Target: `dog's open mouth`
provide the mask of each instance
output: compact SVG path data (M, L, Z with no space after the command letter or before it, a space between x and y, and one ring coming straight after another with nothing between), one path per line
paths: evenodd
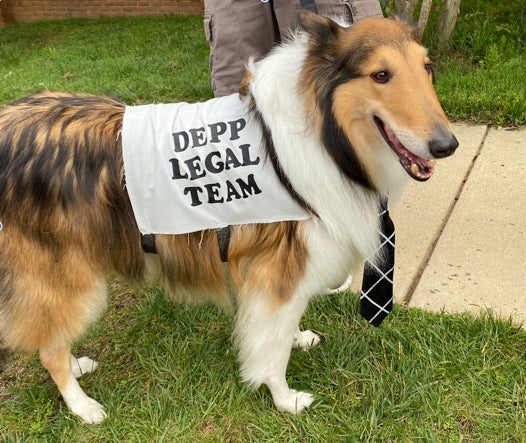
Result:
M397 155L402 166L413 179L420 181L426 181L432 176L434 169L431 161L417 156L408 150L398 139L392 130L378 117L374 116L374 120L381 134L387 143Z

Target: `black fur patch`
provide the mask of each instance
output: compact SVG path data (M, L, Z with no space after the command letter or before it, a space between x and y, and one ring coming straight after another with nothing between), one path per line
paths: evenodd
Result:
M70 246L70 241L85 242L89 232L97 232L90 239L92 249L108 257L100 259L117 264L117 271L134 279L142 273L140 237L124 185L123 164L119 137L125 105L111 98L57 93L37 93L0 108L0 219L6 231L12 226L16 226L21 234L37 242L59 259Z
M325 147L337 166L346 177L352 181L358 183L364 187L370 189L375 189L358 157L352 145L345 135L343 130L336 121L332 110L333 104L333 96L335 87L326 98L321 101L320 105L322 110L323 116L322 136Z
M253 97L251 97L250 104L250 108L251 114L255 120L260 126L262 131L264 148L267 156L271 162L279 180L292 197L306 210L312 214L318 216L316 212L304 198L295 190L282 167L276 152L272 137L271 131L266 124L257 106Z
M88 203L92 202L103 166L108 165L108 153L114 149L103 149L90 141L100 140L100 136L92 139L87 131L71 127L89 118L90 100L96 101L89 97L60 97L60 100L36 95L19 100L0 110L0 123L3 134L0 140L0 158L5 159L0 165L0 196L17 195L29 204L45 211L60 205L64 209L77 203L79 198ZM5 212L5 205L13 205L7 197L0 204L0 213Z

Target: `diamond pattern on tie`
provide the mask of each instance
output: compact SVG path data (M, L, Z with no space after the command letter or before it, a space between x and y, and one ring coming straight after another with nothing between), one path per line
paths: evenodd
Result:
M360 301L360 314L374 326L379 326L392 309L393 303L393 286L394 264L395 236L394 225L389 215L387 207L387 201L381 202L381 211L379 215L381 219L380 236L381 243L375 255L382 258L378 266L366 260L363 279Z

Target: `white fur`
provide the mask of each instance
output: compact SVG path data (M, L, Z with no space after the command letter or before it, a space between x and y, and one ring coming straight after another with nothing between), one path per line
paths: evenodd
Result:
M306 39L300 35L294 41L275 49L270 56L249 66L252 79L250 90L256 101L259 110L270 129L279 160L293 187L318 213L320 219L312 219L311 226L314 237L324 231L328 240L344 241L338 249L345 249L350 244L360 255L367 257L376 249L377 206L378 198L375 194L360 187L352 187L324 148L322 142L307 118L308 114L300 94L289 92L299 90L298 80L306 54ZM312 179L322 174L324 179ZM338 283L344 280L344 276Z
M256 388L263 384L268 386L278 409L293 413L301 412L305 407L305 395L289 389L285 378L285 374L293 343L294 335L298 329L299 321L307 305L307 300L300 297L296 297L288 303L276 310L272 308L273 302L268 294L254 292L243 297L243 301L239 306L235 330L235 335L240 363L241 376L251 387ZM298 397L304 397L303 401L298 403Z
M77 381L74 377L72 373L69 381L66 386L61 392L63 398L65 402L74 414L78 415L84 422L91 424L97 424L102 422L107 415L102 405L93 399L87 396L80 387Z
M250 90L264 119L270 130L280 163L295 190L312 206L319 216L303 222L306 228L309 257L304 275L291 300L277 311L271 311L266 300L267 294L255 294L249 299L253 302L240 307L236 330L242 376L252 386L267 385L278 409L294 413L300 412L312 403L313 395L289 389L285 374L291 347L296 346L305 349L319 341L319 337L307 331L298 334L299 321L311 297L343 284L351 270L357 267L364 258L372 255L378 246L378 195L359 186L352 186L340 171L324 148L321 140L306 118L308 114L299 91L298 79L306 56L307 39L299 33L289 42L275 49L268 57L257 63L249 62L251 78ZM379 165L381 169L395 171L391 176L388 172L382 187L387 196L390 190L401 188L404 176L399 167L392 168L393 156L389 154L385 165Z

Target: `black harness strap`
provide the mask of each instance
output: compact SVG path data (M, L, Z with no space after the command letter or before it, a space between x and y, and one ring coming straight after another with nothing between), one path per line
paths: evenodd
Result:
M141 245L144 251L144 252L154 254L158 253L157 252L155 242L155 234L143 234L145 235L141 235Z
M228 227L216 229L216 233L217 237L220 256L222 262L228 262L228 252L230 240L230 226L226 226ZM157 254L157 251L155 243L155 234L145 234L141 236L141 245L145 253Z
M225 263L228 262L228 254L230 239L231 235L230 226L227 227L216 229L216 233L217 237L219 250L221 261Z
M309 11L317 14L318 12L317 6L316 5L315 0L300 0L301 7Z

